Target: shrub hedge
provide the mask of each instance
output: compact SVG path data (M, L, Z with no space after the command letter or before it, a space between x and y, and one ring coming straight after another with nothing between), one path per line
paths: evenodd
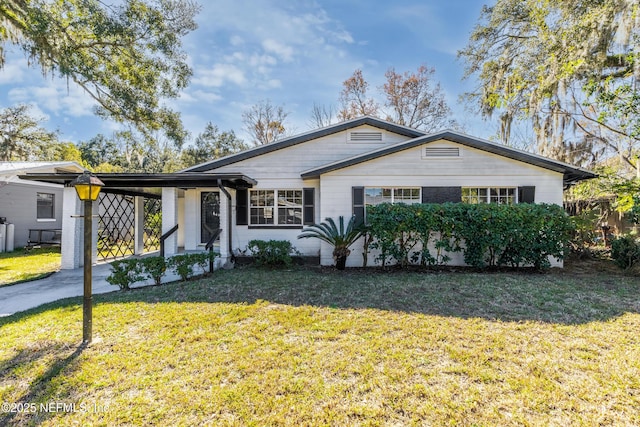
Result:
M611 256L617 266L621 268L628 269L630 268L640 260L640 244L633 236L622 236L612 241L611 246Z
M461 252L466 264L478 268L508 266L514 267L531 266L539 269L550 267L549 256L562 259L573 231L573 223L560 206L545 204L525 204L511 205L446 203L442 204L381 204L367 208L367 229L373 238L369 248L380 250L377 260L384 266L393 262L401 266L414 265L430 266L448 264L452 253Z
M133 283L144 280L148 278L153 279L156 285L160 285L163 277L167 269L171 269L180 276L183 281L193 276L194 272L194 267L197 266L202 270L202 274L206 274L209 262L214 260L219 254L214 252L202 252L196 253L176 255L167 259L160 256L140 258L132 258L111 262L111 274L106 277L106 281L112 285L118 286L122 290L128 290Z
M256 265L268 267L290 267L292 264L292 254L295 255L299 253L289 240L271 240L267 241L261 240L252 240L247 244L247 249L254 258Z

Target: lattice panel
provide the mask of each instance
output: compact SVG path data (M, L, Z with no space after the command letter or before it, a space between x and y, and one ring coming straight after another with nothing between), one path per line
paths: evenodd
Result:
M160 238L162 234L162 203L161 199L144 198L144 233L143 237L144 245L144 252L148 252L155 251L160 249Z
M133 255L134 251L134 197L118 194L104 193L100 201L101 205L98 232L98 260L110 260Z

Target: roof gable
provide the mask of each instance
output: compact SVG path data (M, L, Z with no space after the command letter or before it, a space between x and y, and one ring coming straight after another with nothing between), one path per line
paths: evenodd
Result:
M329 172L348 167L401 151L440 140L445 140L515 160L563 174L564 185L570 185L581 180L595 178L597 175L587 170L534 154L455 132L450 130L440 132L422 136L356 156L306 171L301 174L302 179L317 178L321 175Z
M205 172L245 160L310 141L361 126L367 125L411 138L415 138L426 134L421 131L396 124L369 116L365 116L359 118L343 122L284 139L270 144L263 145L218 159L185 169L179 172Z

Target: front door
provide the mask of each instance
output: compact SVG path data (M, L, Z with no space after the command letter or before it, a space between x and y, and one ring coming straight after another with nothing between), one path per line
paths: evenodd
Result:
M212 236L220 227L220 197L219 192L201 192L201 243L207 243Z

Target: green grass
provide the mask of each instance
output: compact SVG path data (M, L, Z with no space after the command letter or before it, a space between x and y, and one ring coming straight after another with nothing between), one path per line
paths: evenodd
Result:
M81 348L82 319L81 299L71 299L0 319L0 403L76 403L77 412L0 413L0 425L229 425L236 426L289 425L559 425L640 425L640 281L637 277L591 273L510 274L376 272L317 270L267 271L248 268L216 272L212 278L95 296L93 329L96 340L89 348Z
M38 248L27 251L23 249L18 249L12 252L0 253L0 287L3 286L40 278L44 277L51 273L59 270L61 257L60 252L60 248L53 247L51 248Z

